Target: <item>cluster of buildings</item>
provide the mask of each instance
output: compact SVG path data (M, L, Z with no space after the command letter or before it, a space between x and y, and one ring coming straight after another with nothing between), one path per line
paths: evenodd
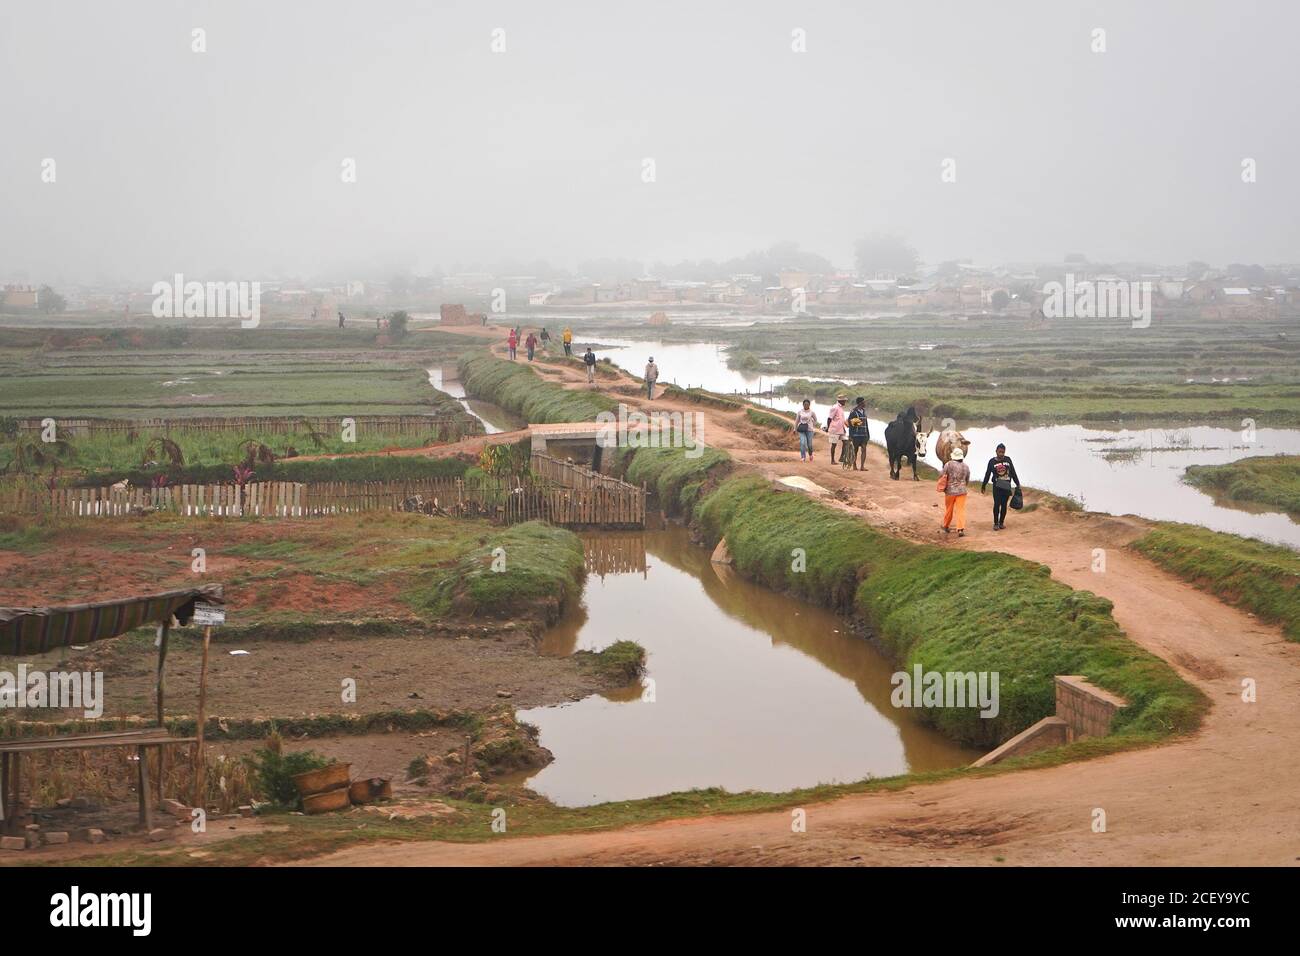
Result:
M645 277L608 281L568 276L500 275L482 271L433 276L397 276L387 281L354 279L324 283L299 280L259 280L262 305L298 308L306 314L321 305L352 309L431 308L441 303L468 302L470 311L452 321L481 322L483 313L529 308L634 307L715 307L750 312L980 312L1033 315L1042 310L1047 284L1068 281L1076 288L1092 283L1149 283L1152 303L1212 319L1245 319L1300 315L1300 267L1265 273L1258 267L1242 267L1243 273L1205 271L1193 277L1128 269L1123 274L1069 259L1062 264L987 268L952 261L912 276L863 277L850 272L813 272L790 268L767 274L741 273L704 280ZM147 289L73 287L63 291L68 312L149 313L154 295ZM42 312L41 296L52 292L16 282L0 287L0 312Z
M1165 274L1095 272L1086 268L984 269L958 264L920 277L890 278L864 278L848 273L818 274L792 270L774 276L736 275L713 281L678 281L647 278L617 283L594 282L528 291L528 304L532 307L611 304L646 305L710 305L765 312L805 311L854 309L907 312L990 312L1031 315L1041 311L1047 282L1064 281L1068 272L1077 284L1150 283L1151 299L1160 306L1192 310L1207 318L1265 318L1300 313L1300 269L1296 276L1280 283L1251 285L1229 274L1195 279Z

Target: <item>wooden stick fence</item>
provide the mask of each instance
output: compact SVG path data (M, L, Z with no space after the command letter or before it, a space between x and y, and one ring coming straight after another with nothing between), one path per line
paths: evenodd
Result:
M590 482L586 487L565 487L547 479L529 479L513 484L497 479L466 481L455 477L389 481L323 482L252 482L240 487L230 484L186 484L158 487L43 488L19 487L0 490L0 513L41 514L81 517L121 517L167 512L190 517L309 517L379 511L409 510L429 512L438 510L457 517L485 516L506 523L539 519L570 526L645 526L645 489L611 479Z
M267 434L292 434L310 430L333 436L339 434L345 417L353 420L358 433L398 436L423 435L430 433L467 435L477 433L477 424L470 420L418 415L359 415L355 416L244 416L124 419L54 417L60 437L79 437L135 433L139 435L230 431ZM43 418L18 419L18 428L30 432L40 432L45 428Z

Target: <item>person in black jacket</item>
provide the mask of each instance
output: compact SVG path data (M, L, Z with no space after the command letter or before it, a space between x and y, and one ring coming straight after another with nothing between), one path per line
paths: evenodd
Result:
M1008 503L1012 497L1013 487L1019 491L1021 485L1012 460L1007 456L1005 444L998 444L994 458L989 459L981 486L981 493L985 493L991 479L993 484L993 508L994 530L1004 530Z

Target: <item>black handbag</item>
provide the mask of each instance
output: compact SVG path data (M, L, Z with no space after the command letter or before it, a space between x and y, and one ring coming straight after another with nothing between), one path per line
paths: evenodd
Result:
M1014 493L1009 502L1010 507L1015 510L1019 510L1023 508L1023 496L1020 488L1017 488Z

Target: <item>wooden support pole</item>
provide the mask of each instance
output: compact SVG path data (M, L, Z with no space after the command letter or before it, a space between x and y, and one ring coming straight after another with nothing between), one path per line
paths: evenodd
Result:
M205 782L206 768L204 748L206 717L206 679L212 626L205 626L203 633L201 661L194 773L195 783L195 791L193 805L201 808L205 807Z
M152 811L149 790L148 752L144 745L137 746L138 768L139 820L146 832L153 829L152 824Z
M157 670L156 693L157 707L156 720L159 727L164 727L165 665L170 629L170 622L165 622L161 625ZM159 757L156 777L154 781L157 802L161 803L163 795L163 782L165 774L165 755L164 748L159 747L157 752Z
M10 757L10 753L2 753L0 757L0 832L9 832L9 822L8 777L8 772Z
M157 725L163 728L164 700L164 672L170 627L170 622L165 622L160 625L158 640L158 654L156 684L156 707Z
M11 756L9 772L11 790L9 804L9 819L8 823L13 833L17 833L22 816L21 795L21 777L22 753L14 752Z

